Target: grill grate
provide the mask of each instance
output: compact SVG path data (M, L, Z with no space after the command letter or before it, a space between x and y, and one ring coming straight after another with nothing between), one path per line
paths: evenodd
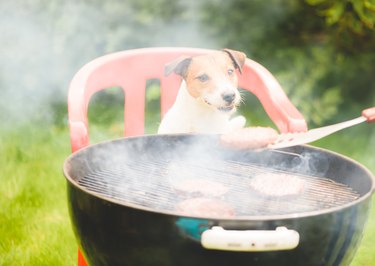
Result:
M113 199L126 204L133 204L150 208L160 211L176 211L176 204L192 195L182 194L175 190L173 184L182 180L196 178L213 181L219 183L229 189L226 193L218 197L233 207L237 216L248 216L277 215L316 211L341 206L357 199L361 196L350 187L327 178L299 174L276 169L272 169L257 165L232 161L190 161L175 160L171 161L148 161L140 163L124 164L121 167L98 169L78 180L78 184L85 189L108 199ZM299 194L289 197L272 197L263 195L252 190L248 183L258 174L286 174L297 178L303 182L305 188Z

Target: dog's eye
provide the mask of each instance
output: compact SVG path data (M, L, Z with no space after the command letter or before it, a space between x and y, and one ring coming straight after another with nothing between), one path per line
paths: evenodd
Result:
M233 75L234 71L233 69L228 69L227 71L228 75Z
M209 76L207 74L203 74L199 76L198 75L197 79L202 82L208 81L209 80Z

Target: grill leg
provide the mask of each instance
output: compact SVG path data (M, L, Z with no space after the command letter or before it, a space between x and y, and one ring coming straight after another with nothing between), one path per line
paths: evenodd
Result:
M80 250L78 248L78 266L88 266L88 265L85 260Z

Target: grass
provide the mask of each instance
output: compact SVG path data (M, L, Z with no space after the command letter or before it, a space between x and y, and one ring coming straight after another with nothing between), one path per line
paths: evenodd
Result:
M76 265L76 246L69 219L66 198L66 183L62 173L63 160L70 154L69 134L65 123L65 110L63 110L54 123L45 123L22 125L12 129L3 129L0 133L0 167L1 171L0 184L0 265ZM371 147L375 146L374 128L364 125L322 140L317 145L345 154L364 164L375 173L375 153ZM94 111L90 109L90 118L95 121L90 128L94 142L115 137L122 136L121 115L115 115L116 119L111 120L107 114L103 114L102 118L93 115L99 110L104 112L105 108L99 104ZM375 208L373 204L372 209L362 242L352 265L356 266L365 265L375 265ZM151 127L146 131L150 132L155 129L157 123L153 122ZM118 106L123 103L119 101Z
M65 186L65 181L62 175L62 162L69 153L69 143L67 131L54 128L48 128L32 126L23 126L1 136L1 157L0 166L2 170L0 192L0 265L74 265L76 250L73 234L70 225L66 201Z

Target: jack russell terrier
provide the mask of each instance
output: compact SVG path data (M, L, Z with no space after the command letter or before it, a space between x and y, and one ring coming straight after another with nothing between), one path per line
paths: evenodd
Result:
M179 75L183 78L176 100L171 109L167 112L162 120L158 130L158 134L177 133L228 133L245 127L246 119L242 116L231 118L241 101L241 97L237 87L238 81L236 69L241 73L246 57L245 53L227 49L203 55L192 57L183 56L166 65L164 74L168 75L173 72Z

